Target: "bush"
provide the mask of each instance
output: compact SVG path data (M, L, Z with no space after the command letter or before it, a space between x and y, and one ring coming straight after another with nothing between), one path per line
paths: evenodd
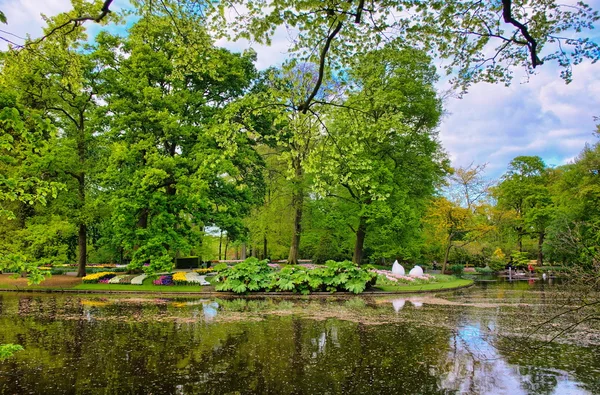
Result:
M489 267L492 271L497 272L502 270L506 267L505 255L501 249L497 248L492 255L490 259L490 261L488 265Z
M462 276L462 275L464 271L464 266L459 264L455 264L450 267L452 274L458 277Z
M243 293L251 291L299 292L306 295L311 292L326 291L330 292L341 291L346 291L357 293L364 291L368 286L375 284L377 278L375 272L370 272L368 267L360 267L348 261L340 262L328 261L325 266L311 269L301 266L287 266L278 271L268 265L266 260L260 261L255 258L251 258L233 267L228 267L219 264L215 269L218 273L216 277L216 291L232 291L238 293Z
M488 266L481 268L479 267L475 268L476 272L482 274L493 274L495 271Z
M513 265L517 267L517 268L521 268L523 269L527 267L529 263L529 254L526 252L513 251L511 255L513 263Z

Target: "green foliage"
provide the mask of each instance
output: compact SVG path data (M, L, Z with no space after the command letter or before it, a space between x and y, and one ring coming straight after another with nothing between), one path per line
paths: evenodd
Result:
M575 6L561 4L556 1L528 1L521 3L508 2L510 9L506 10L511 17L525 25L536 46L544 49L544 53L531 53L531 43L527 41L519 27L524 25L500 23L504 18L502 3L471 0L437 0L424 2L409 0L387 0L376 3L376 12L364 7L364 2L338 2L326 7L318 0L295 1L287 0L228 0L219 2L214 8L208 7L207 20L213 29L232 40L242 38L261 43L270 43L278 27L291 26L300 33L290 49L301 61L316 60L316 48L322 48L327 37L334 32L329 41L328 62L332 68L341 69L352 63L358 54L379 49L384 42L397 42L407 46L427 48L438 57L448 59L443 63L445 72L452 75L454 84L464 89L477 81L510 83L516 68L531 73L544 62L555 62L562 68L561 77L568 81L572 80L572 67L586 59L597 60L599 56L598 44L580 33L591 30L600 16L589 5L580 2ZM233 20L227 18L231 7L239 12ZM489 56L490 49L496 56Z
M475 268L476 272L482 274L492 274L496 272L496 271L489 266L484 266L486 267L479 267Z
M290 265L286 266L279 271L275 270L268 265L266 260L260 261L256 258L250 258L232 267L225 267L218 265L215 269L218 273L216 278L217 284L215 288L219 291L231 291L237 293L244 293L252 291L275 292L298 292L304 294L312 292L326 292L346 291L354 293L361 293L369 286L374 284L376 280L376 274L369 271L369 267L360 267L348 261L340 262L328 261L325 266L311 269L302 266Z
M464 266L459 264L456 264L449 267L453 275L460 277L463 275L464 271Z
M529 258L529 254L526 252L513 251L511 255L512 260L513 264L517 267L523 268L527 267L528 264L530 259Z
M0 344L0 361L1 361L8 358L13 356L15 352L22 351L23 347L19 345L15 344Z

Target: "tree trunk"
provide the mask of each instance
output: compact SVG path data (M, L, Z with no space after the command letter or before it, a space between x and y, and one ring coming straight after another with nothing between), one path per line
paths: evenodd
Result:
M267 259L268 253L268 247L266 233L264 234L263 243L263 259Z
M545 232L541 232L539 233L538 246L538 253L537 262L539 266L542 266L543 264L543 253L542 249L544 241L545 236Z
M363 215L359 219L359 224L356 232L356 236L355 247L353 257L353 263L360 265L361 263L363 252L364 242L366 234L366 219Z
M246 243L242 243L241 248L241 258L239 259L245 260L247 257L247 250ZM254 256L254 249L255 248L251 247L251 256Z
M219 242L218 259L220 261L222 257L222 240L223 232L221 229L220 233Z
M143 229L147 228L148 220L149 213L147 208L143 208L140 213L139 216L137 224L137 228L139 228ZM139 246L140 245L136 244L133 249L134 249L134 251L138 250Z
M78 268L77 277L84 277L86 274L86 269L87 247L87 239L86 224L79 224L78 245L78 254L79 252L78 261Z
M518 248L519 252L523 252L522 239L523 235L522 230L522 228L517 228L518 246Z
M223 256L223 260L227 260L227 256L229 240L228 236L226 236L226 241L225 248Z
M298 259L299 249L302 229L301 224L303 212L303 193L301 190L294 193L293 199L294 205L294 229L289 255L287 260L288 264L298 264Z
M87 229L84 223L79 223L78 240L78 268L77 277L84 277L86 274L87 252ZM78 176L78 189L79 197L81 204L82 209L85 204L85 176L83 172ZM80 151L80 158L82 154Z
M295 188L292 195L292 205L294 209L294 215L293 232L289 255L287 261L288 264L298 264L298 259L301 235L302 228L301 225L303 210L304 192L302 186L303 169L300 157L296 157L292 159L292 165L295 170Z
M448 261L449 255L452 245L452 240L453 234L449 235L447 244L445 252L444 259L442 266L442 273L443 275L446 270L446 268Z

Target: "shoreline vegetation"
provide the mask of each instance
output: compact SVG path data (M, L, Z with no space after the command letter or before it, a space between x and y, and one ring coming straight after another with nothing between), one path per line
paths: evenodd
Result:
M93 293L153 294L217 295L233 295L242 297L263 296L306 296L357 295L350 292L316 292L306 295L296 292L252 292L241 294L230 292L216 291L214 286L184 285L162 286L153 284L151 279L145 280L142 285L102 284L83 284L80 278L64 275L54 275L38 285L28 285L25 278L15 278L10 274L0 274L0 292L38 292ZM361 294L392 294L449 291L469 287L475 284L473 280L456 278L449 281L429 284L387 285L377 285L366 290Z

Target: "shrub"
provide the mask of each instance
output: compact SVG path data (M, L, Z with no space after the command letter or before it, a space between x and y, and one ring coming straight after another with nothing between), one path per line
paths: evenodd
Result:
M12 357L15 352L22 351L23 349L24 348L20 345L16 344L1 344L0 347L0 361L1 361L10 357Z
M340 262L328 261L324 267L311 268L289 265L278 271L268 265L266 260L260 261L255 258L251 258L233 267L228 267L219 264L215 269L218 273L216 278L217 284L215 288L219 291L232 291L238 293L243 293L249 291L277 291L299 292L304 294L320 291L346 291L357 293L364 291L370 285L374 285L376 278L376 273L370 272L368 267L360 267L348 261Z
M455 264L450 267L450 269L453 274L454 275L458 277L462 276L462 275L464 271L464 266L459 264Z
M529 262L529 258L528 255L530 255L526 252L513 251L511 255L513 262L514 265L519 268L526 268Z
M477 273L486 274L491 274L495 272L495 271L488 266L481 268L479 267L475 268L475 269Z

